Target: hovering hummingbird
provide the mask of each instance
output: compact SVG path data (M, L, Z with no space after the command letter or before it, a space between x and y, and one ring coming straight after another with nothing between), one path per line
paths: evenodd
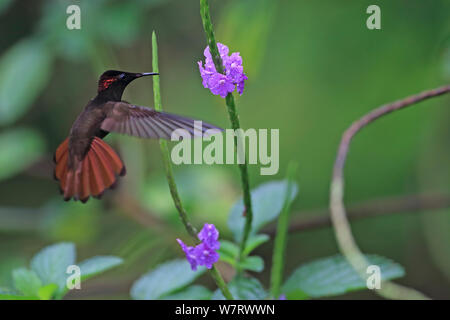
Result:
M127 85L134 80L140 77L158 75L158 73L134 73L110 70L103 73L99 79L97 96L89 102L73 124L68 137L59 146L54 154L55 167L54 176L59 182L60 189L66 201L72 199L86 202L90 196L98 198L103 194L105 190L114 186L118 176L123 176L126 172L124 164L114 150L102 140L109 132L114 132L144 138L157 138L170 139L173 131L177 129L184 129L194 136L194 120L180 116L163 112L159 112L147 107L134 105L121 100L123 92ZM202 135L209 129L221 129L212 125L202 122Z

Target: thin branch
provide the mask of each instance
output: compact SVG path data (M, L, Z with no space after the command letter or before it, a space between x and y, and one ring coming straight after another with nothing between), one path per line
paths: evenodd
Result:
M412 195L393 197L371 200L358 204L352 205L347 211L348 218L352 221L368 218L388 215L393 214L429 211L436 211L442 209L450 208L450 195L442 194L431 194L427 195ZM288 232L299 232L329 227L333 224L329 215L329 209L318 209L316 210L304 211L292 214L298 216L305 216L308 218L300 218L291 223ZM276 229L275 225L264 229L263 232L271 236L275 235Z
M353 137L363 128L377 119L394 111L401 109L430 98L439 96L446 93L450 92L450 84L439 88L423 92L389 104L384 105L372 111L355 122L344 132L338 151L334 166L330 192L330 202L331 218L340 250L346 257L350 263L361 276L364 280L366 277L366 271L368 263L356 243L353 237L343 201L344 191L344 181L343 172L350 143ZM407 288L384 280L381 289L375 291L385 298L400 299L429 299L425 295L413 289Z

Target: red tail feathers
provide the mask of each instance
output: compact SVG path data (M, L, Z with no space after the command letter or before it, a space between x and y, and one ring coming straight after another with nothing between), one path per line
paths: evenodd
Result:
M86 202L90 196L96 197L100 197L106 189L113 187L116 181L118 175L123 176L125 173L125 167L121 160L111 147L99 138L95 137L92 142L88 152L82 161L74 164L73 168L68 168L68 157L69 155L68 144L69 139L64 140L57 149L55 155L55 161L56 165L54 173L56 178L59 182L61 191L66 201L72 199Z

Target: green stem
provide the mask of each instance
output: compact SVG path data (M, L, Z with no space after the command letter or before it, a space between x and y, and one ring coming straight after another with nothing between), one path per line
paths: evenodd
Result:
M177 188L174 178L172 168L170 161L169 150L168 151L167 141L160 139L159 142L163 157L164 166L166 175L168 182L171 195L178 212L183 223L187 231L191 237L195 238L198 243L197 235L197 231L194 226L190 223L186 212L182 204ZM162 111L162 107L160 91L160 81L159 76L154 76L153 80L154 102L154 106L156 111ZM158 50L155 31L152 35L152 58L153 72L159 73L158 60Z
M243 197L245 208L245 214L246 220L243 235L241 240L238 258L238 262L242 260L244 255L243 253L251 230L253 216L248 172L247 159L245 159L244 163L239 165L241 177L241 182L243 190ZM207 41L216 70L220 73L223 73L223 64L218 50L211 19L209 11L209 7L208 0L200 0L200 12L204 29L206 35ZM230 92L226 97L226 103L232 128L236 134L236 130L241 128L238 115L235 104L233 95ZM239 136L235 134L234 143L235 151L238 144L238 139L244 139L244 137L239 135ZM241 140L243 146L243 141Z
M163 161L171 195L178 212L186 230L193 239L195 243L199 243L199 240L197 236L197 231L194 226L190 222L187 213L184 208L181 201L174 178L167 143L167 141L160 139L160 146L163 157ZM225 282L214 265L210 271L211 275L214 280L226 299L233 300L233 298ZM153 78L154 104L155 110L162 111L162 107L160 91L160 80L158 75ZM153 72L159 73L158 60L158 49L155 31L152 34L152 60Z
M271 293L273 298L278 298L280 294L280 290L284 265L285 252L286 246L287 235L289 224L291 197L294 179L297 167L296 163L291 162L289 165L287 175L288 182L286 194L282 211L278 219L277 229L274 244L271 274Z

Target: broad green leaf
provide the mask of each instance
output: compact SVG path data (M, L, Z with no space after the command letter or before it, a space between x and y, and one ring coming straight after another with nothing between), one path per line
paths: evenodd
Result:
M13 45L0 59L0 125L3 125L12 123L25 113L30 106L47 84L49 77L52 57L44 44L34 39L25 39Z
M239 250L238 246L235 244L231 242L226 240L222 240L221 243L220 249L218 251L221 260L228 263L233 266L235 266L236 261Z
M165 300L210 300L212 295L212 292L208 289L202 286L196 285L192 285L180 291L163 297L162 299Z
M39 133L34 130L27 128L16 128L1 133L0 136L0 156L0 180L11 177L16 174L25 169L42 155L44 151L44 141Z
M75 265L76 256L74 243L59 243L47 247L43 249L37 254L33 258L31 262L31 268L39 277L44 285L53 283L58 285L58 291L59 293L64 291L66 287L66 282L67 276L66 272L69 265Z
M76 265L80 266L81 279L79 280L84 281L95 276L112 268L122 263L123 261L121 258L113 256L99 256L88 259ZM61 297L65 295L68 291L67 285L65 285L62 291L59 291ZM68 275L66 275L67 280Z
M305 294L311 297L318 297L333 296L356 290L367 289L366 281L362 279L342 255L336 255L311 262L301 266L289 277L282 288L282 292L290 299L298 299L299 295L304 297ZM404 276L404 269L398 264L386 258L375 255L364 255L371 265L376 265L380 267L382 280L388 280L398 278Z
M270 238L268 235L264 234L258 234L256 235L250 236L248 240L247 241L246 246L243 253L245 254L243 255L248 255L255 249L259 246L268 241Z
M242 269L248 270L256 272L261 272L264 268L264 262L262 258L258 256L251 256L247 257L242 261L241 266Z
M58 289L58 285L57 285L53 283L46 285L39 288L38 293L38 297L42 300L50 300L55 294Z
M131 289L131 298L138 300L151 300L158 299L164 295L166 295L189 284L199 276L205 272L206 268L198 268L197 271L192 271L189 263L185 260L177 259L178 260L173 260L160 265L155 269L142 276L133 285Z
M42 285L41 281L34 271L29 270L25 268L21 268L13 270L13 279L15 288L19 291L26 296L38 296L39 289Z
M221 254L219 251L220 261L221 261L225 262L229 264L234 267L236 266L236 260L237 262L236 258L234 258L228 255L224 254Z
M235 300L261 300L267 297L267 294L262 285L258 280L254 278L244 277L240 276L235 278L228 283L228 287ZM212 300L225 300L225 299L219 288L217 289L212 296Z
M97 256L84 261L78 264L80 268L81 274L81 280L83 281L108 270L114 267L123 263L123 261L121 258L113 256Z
M220 241L220 247L219 251L232 257L237 257L239 250L238 246L234 243L230 241L225 240L221 240L223 241Z
M251 235L256 234L258 230L266 224L276 219L283 207L284 202L286 198L287 186L288 185L286 180L280 181L272 181L261 185L251 191L253 211L253 218L251 231ZM243 216L244 208L242 198L232 207L228 221L228 225L234 236L236 241L241 241L243 230L245 222L245 217ZM293 184L292 193L290 199L293 200L297 194L298 188L296 184Z

